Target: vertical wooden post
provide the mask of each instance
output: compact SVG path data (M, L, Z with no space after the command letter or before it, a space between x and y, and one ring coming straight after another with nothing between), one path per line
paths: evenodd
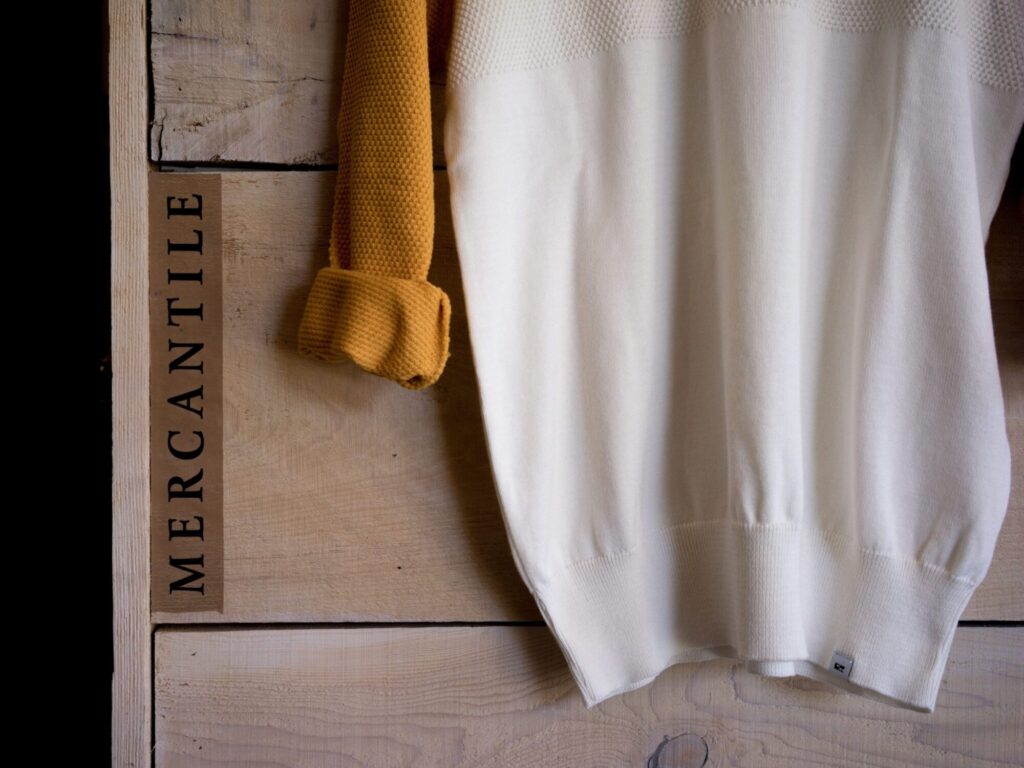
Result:
M112 682L112 766L146 768L151 765L151 629L149 605L149 412L148 389L149 363L147 178L149 167L147 152L147 0L109 0L109 54L112 337L113 479L113 532L114 670Z

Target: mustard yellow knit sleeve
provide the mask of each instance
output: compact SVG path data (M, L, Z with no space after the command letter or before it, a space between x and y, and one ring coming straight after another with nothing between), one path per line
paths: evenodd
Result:
M366 371L395 381L408 389L421 390L438 380L449 356L450 300L444 291L427 281L434 239L434 212L427 17L426 0L351 0L338 126L339 157L328 265L319 270L311 287L300 324L298 346L301 355L330 362L351 359Z

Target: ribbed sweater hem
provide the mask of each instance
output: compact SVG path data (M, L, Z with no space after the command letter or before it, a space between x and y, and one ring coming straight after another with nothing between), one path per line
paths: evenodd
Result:
M582 560L546 571L543 578L527 581L546 622L562 650L588 709L614 696L645 686L674 664L727 658L742 661L747 672L774 677L801 675L903 708L929 713L933 710L958 620L978 584L912 558L864 549L848 536L807 524L750 524L712 521L680 525L643 540L631 550ZM832 669L837 660L846 666L846 675ZM853 660L849 665L837 653Z

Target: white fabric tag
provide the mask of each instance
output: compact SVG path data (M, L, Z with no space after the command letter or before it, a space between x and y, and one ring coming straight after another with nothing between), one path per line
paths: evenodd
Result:
M837 650L834 650L830 663L829 671L833 673L848 679L850 675L854 661L853 657L847 655Z

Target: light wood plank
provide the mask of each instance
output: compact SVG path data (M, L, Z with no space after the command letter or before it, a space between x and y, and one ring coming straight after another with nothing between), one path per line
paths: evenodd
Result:
M112 766L143 768L151 764L151 675L149 603L149 400L148 276L147 121L146 27L147 3L143 0L112 0L109 5L109 60L111 229L113 475L112 480L112 563L114 622L114 671L112 681Z
M1024 419L1008 419L1007 429L1011 447L1012 477L1010 504L997 541L994 555L988 574L961 618L968 619L996 618L1002 620L1024 621L1024 537Z
M426 391L409 391L346 362L336 366L299 357L295 337L313 273L326 263L333 172L286 173L233 173L223 176L224 286L224 538L225 614L154 614L157 621L541 620L540 614L516 572L502 523L488 459L447 199L446 175L437 174L438 222L430 279L447 291L452 301L451 355L442 379Z
M345 0L291 0L287 3L192 0L164 0L153 4L152 45L154 120L151 131L151 158L156 161L172 163L268 163L316 165L337 164L335 129L340 103L347 11ZM434 69L431 90L435 166L444 166L442 123L444 108L444 71Z
M710 747L709 765L791 768L795 766L1007 766L1024 760L1024 628L960 628L957 632L934 714L917 713L879 703L809 678L763 678L728 660L674 665L649 685L587 710L550 632L542 627L429 627L317 628L201 631L159 630L156 641L157 765L162 767L242 764L249 766L494 766L644 766L664 738L688 734Z
M538 620L542 618L515 570L501 518L487 456L444 173L436 173L437 228L430 278L448 292L453 302L451 358L440 382L421 392L411 392L345 363L336 367L298 357L295 338L304 301L315 270L325 264L334 176L332 172L225 173L224 178L224 436L225 614L155 614L156 621L448 621ZM1024 596L1018 586L1024 548L1024 486L1017 482L995 563L964 614L964 619L1012 619L1024 617ZM1015 441L1015 467L1024 466L1024 441Z

